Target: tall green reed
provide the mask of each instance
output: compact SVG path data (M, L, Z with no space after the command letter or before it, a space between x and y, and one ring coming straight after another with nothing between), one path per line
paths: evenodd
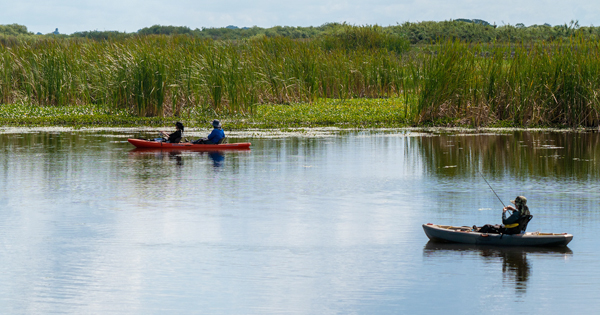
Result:
M524 44L470 44L454 40L437 39L438 44L407 51L398 37L390 37L376 28L364 29L350 28L344 32L315 40L295 40L281 37L234 41L203 40L186 36L150 36L110 39L105 41L73 40L43 40L0 46L0 101L7 103L29 103L58 106L87 103L105 104L143 116L178 116L197 107L215 112L250 113L255 104L264 103L287 104L295 102L313 102L319 98L335 98L340 99L401 97L405 104L403 116L416 124L438 123L482 125L502 121L517 125L551 125L589 126L598 125L600 80L596 75L600 69L600 48L598 42L585 37L574 37L567 41L543 42Z
M418 103L418 122L433 122L445 119L477 125L490 123L496 121L509 121L514 125L549 125L598 126L598 94L600 83L595 74L600 67L600 48L597 42L578 37L568 42L539 43L503 45L491 44L471 45L454 41L447 41L438 45L436 50L424 58L422 83L417 87Z

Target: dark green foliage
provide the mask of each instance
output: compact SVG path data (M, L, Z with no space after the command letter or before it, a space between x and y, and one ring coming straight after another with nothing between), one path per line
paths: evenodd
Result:
M130 35L124 32L112 31L84 31L82 32L77 32L72 34L71 37L76 38L83 38L95 40L119 40L124 39L130 37Z
M9 36L31 35L33 35L34 34L28 31L26 26L17 24L11 24L9 25L0 25L0 35Z
M152 26L141 29L136 32L140 35L176 35L189 34L193 32L189 27L181 26L168 26L154 25Z
M574 35L596 38L600 35L600 27L580 27L576 21L572 21L568 24L554 26L544 25L536 25L526 26L522 24L497 26L481 19L459 19L438 22L426 21L413 23L407 22L398 25L382 27L376 25L372 26L351 26L344 23L328 23L315 27L276 26L271 28L249 27L198 28L194 29L184 26L169 26L155 25L141 29L136 32L130 33L111 31L85 31L77 32L71 35L57 35L49 34L37 36L27 31L26 27L18 24L6 25L0 25L0 44L11 45L18 39L24 39L31 40L49 38L84 38L96 40L121 40L134 37L164 35L172 36L181 35L186 35L197 38L219 40L235 40L254 39L262 37L285 37L293 39L311 39L320 38L332 45L341 45L335 41L346 42L341 44L352 46L349 41L354 38L362 41L366 38L386 41L389 48L396 41L407 40L413 44L433 44L439 39L459 39L463 41L475 43L509 42L566 40ZM397 43L402 47L390 50L400 51L404 49L402 43ZM379 39L371 36L376 33Z
M407 38L413 44L429 44L434 43L439 39L459 39L463 41L476 42L488 42L496 40L497 28L491 25L486 25L478 23L458 21L444 21L442 22L427 22L411 23L407 22L396 26L390 26L389 28L392 33L401 35Z
M477 19L472 19L474 20L468 19L455 19L454 21L464 22L469 23L480 24L485 26L489 26L492 25L488 22L483 20Z
M343 49L349 51L362 49L366 50L383 49L398 53L402 53L406 51L410 48L410 43L400 35L384 32L383 28L378 26L367 26L361 27L344 25L346 26L330 34L323 35L320 39L322 47L327 50Z

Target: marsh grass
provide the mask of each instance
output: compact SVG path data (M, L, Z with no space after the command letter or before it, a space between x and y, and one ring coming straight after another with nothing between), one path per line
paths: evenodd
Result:
M478 126L503 121L511 121L513 125L522 126L558 125L569 126L599 126L599 103L600 81L597 74L600 69L600 48L597 41L591 41L580 37L564 42L506 45L482 44L470 45L454 41L447 41L439 45L424 59L421 82L413 92L418 95L418 111L417 121L420 123L451 119L461 123Z
M215 111L250 112L254 105L267 102L282 104L301 101L312 101L320 97L352 98L357 97L379 97L394 90L392 80L388 77L389 67L395 67L399 52L409 46L396 35L383 34L381 29L349 27L344 33L319 40L296 40L280 37L233 42L205 40L186 36L150 36L102 41L53 39L30 41L0 47L0 99L5 103L27 103L56 106L87 103L100 104L112 104L117 108L127 108L137 115L146 116L178 115L185 107L194 106L210 107Z
M184 117L198 108L216 115L256 115L257 106L264 104L316 104L319 99L335 99L342 101L357 99L386 99L401 100L405 103L395 117L417 124L446 124L479 126L494 124L505 124L525 126L555 125L574 126L595 126L599 125L600 49L598 42L588 37L572 37L569 41L537 42L526 44L500 43L470 44L455 40L436 39L437 44L409 50L407 41L376 27L350 27L319 39L297 40L281 37L234 41L213 41L184 36L148 36L100 41L51 39L13 43L9 46L0 46L0 101L6 104L19 103L39 106L104 105L141 117Z

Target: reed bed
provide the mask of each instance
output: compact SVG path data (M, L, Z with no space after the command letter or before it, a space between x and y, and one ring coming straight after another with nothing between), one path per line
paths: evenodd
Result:
M567 41L543 42L527 44L470 44L454 40L437 40L438 44L411 49L405 40L375 27L350 27L342 31L320 39L296 40L281 37L236 41L214 41L185 36L147 36L103 41L81 40L47 40L27 41L0 47L0 102L7 104L21 103L48 106L70 106L80 104L106 104L115 111L126 110L135 115L149 117L181 116L194 110L212 111L217 114L252 114L257 104L275 104L312 103L319 99L368 99L391 98L404 100L404 106L398 109L403 120L415 124L456 124L477 126L495 124L518 125L537 125L598 126L599 122L600 50L598 41L576 36Z
M419 122L458 121L476 126L485 125L500 121L515 126L599 126L599 104L600 81L597 74L600 69L600 47L598 41L592 41L580 37L565 41L511 45L469 45L454 41L448 41L435 47L435 50L426 57L421 68L422 76L416 90Z
M389 77L398 63L398 54L388 52L388 46L398 52L403 42L392 35L379 35L370 39L367 32L362 31L360 40L369 44L368 48L353 50L345 42L357 39L348 34L325 41L299 41L286 38L267 38L237 42L212 41L183 36L148 36L116 41L54 40L23 41L20 45L0 46L0 101L4 103L27 103L57 106L84 103L113 105L117 109L126 108L141 116L177 115L190 107L203 106L217 111L250 113L254 105L262 103L288 104L294 102L310 102L318 98L380 97L396 91L395 78Z
M322 49L323 42L297 41L285 38L265 38L258 40L238 42L219 42L182 36L148 36L128 40L99 42L82 40L74 41L60 40L26 41L10 47L0 46L0 101L4 103L28 103L60 106L79 103L107 103L119 108L127 107L137 114L148 116L177 114L182 110L195 106L207 106L217 111L250 112L253 105L261 103L284 103L312 101L319 97L347 98L368 96L377 97L394 89L386 64L396 64L398 57L372 43L369 50L349 51L342 45L337 49ZM337 45L334 40L326 45Z

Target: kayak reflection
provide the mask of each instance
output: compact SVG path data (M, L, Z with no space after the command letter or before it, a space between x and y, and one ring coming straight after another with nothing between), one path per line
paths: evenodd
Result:
M566 246L560 247L510 247L446 243L442 243L429 241L424 247L423 256L431 258L452 255L477 255L481 257L486 261L501 259L502 265L502 271L506 279L514 281L516 291L520 293L525 293L531 270L530 264L526 256L530 254L567 255L572 255L573 252Z
M135 148L130 151L130 154L134 156L149 157L157 159L162 160L166 159L175 161L177 165L181 166L184 165L184 157L203 156L208 155L212 162L214 167L222 167L224 163L225 157L223 152L217 151L189 151L171 150L167 150L145 149Z

